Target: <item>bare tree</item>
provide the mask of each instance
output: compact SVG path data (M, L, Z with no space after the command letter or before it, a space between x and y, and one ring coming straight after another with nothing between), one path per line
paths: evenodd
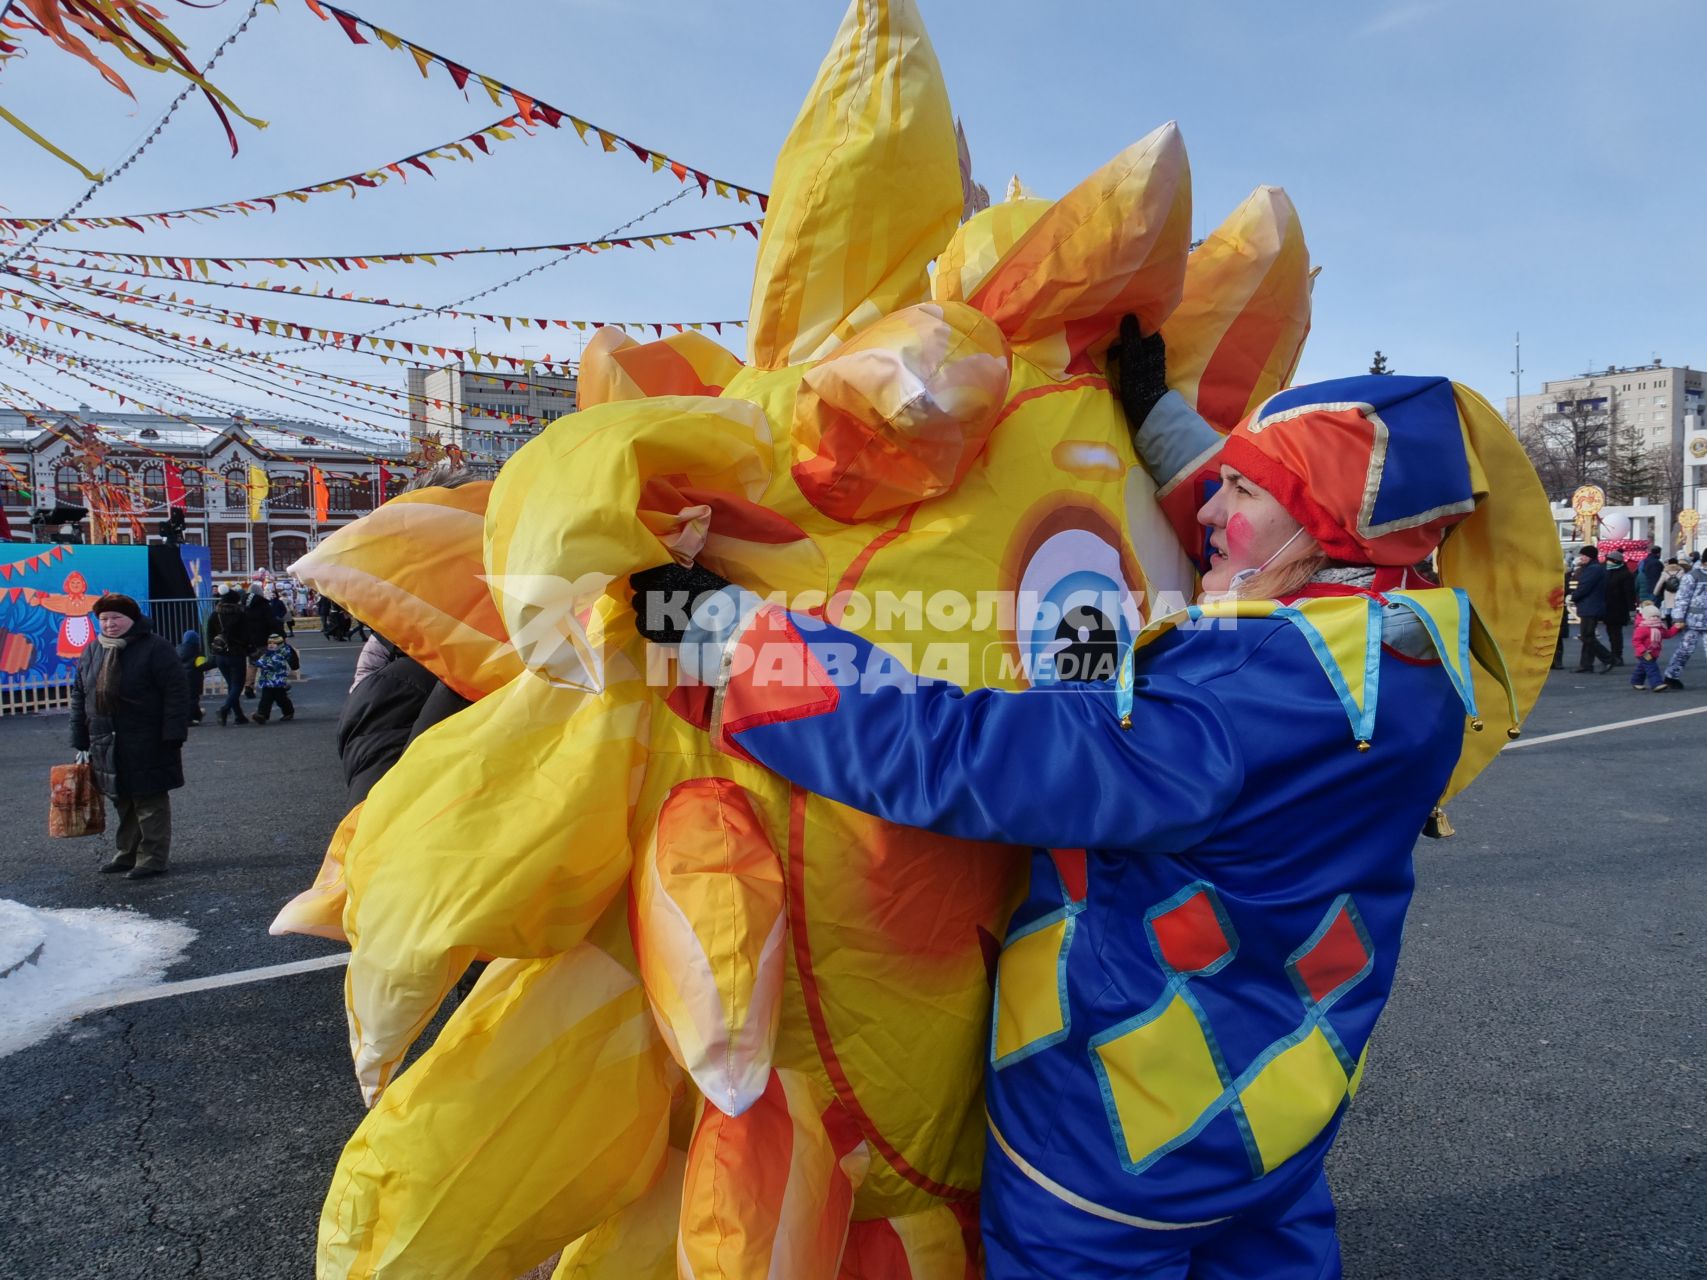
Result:
M1653 485L1653 491L1650 496L1669 505L1674 519L1677 513L1682 510L1686 470L1681 450L1667 444L1652 447L1649 453L1649 467Z
M1570 399L1548 399L1539 404L1519 427L1518 435L1551 499L1566 499L1583 484L1605 484L1608 479L1611 444L1618 431L1618 414L1609 393L1592 385L1566 394Z

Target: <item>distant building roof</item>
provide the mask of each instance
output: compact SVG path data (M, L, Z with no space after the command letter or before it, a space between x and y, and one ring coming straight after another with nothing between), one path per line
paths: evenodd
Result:
M94 426L99 436L111 442L170 451L211 451L226 437L244 438L266 452L296 457L327 456L352 453L374 456L400 457L408 451L408 442L402 435L377 432L369 435L316 423L271 424L258 419L185 415L181 418L148 413L109 412L84 407L34 412L29 416L18 410L0 409L0 443L16 448L39 437L50 423L60 427Z

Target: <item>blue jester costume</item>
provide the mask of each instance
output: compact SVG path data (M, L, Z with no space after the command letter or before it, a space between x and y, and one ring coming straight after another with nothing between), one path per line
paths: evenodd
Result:
M684 669L717 686L713 727L721 746L849 806L947 835L1035 847L1028 894L1012 918L998 967L991 1034L983 1211L987 1275L1310 1277L1340 1274L1323 1159L1360 1080L1371 1033L1390 993L1413 882L1411 847L1452 785L1464 744L1479 730L1475 662L1505 695L1515 737L1520 698L1469 590L1435 584L1412 569L1480 505L1490 510L1487 405L1443 378L1366 377L1281 391L1222 441L1171 394L1147 418L1137 444L1163 491L1199 498L1223 461L1265 487L1338 563L1289 600L1220 600L1153 621L1125 655L1117 681L1006 693L918 679L860 637L729 587L699 600L680 655ZM1520 603L1540 623L1520 628L1524 654L1550 648L1547 599ZM1526 546L1540 573L1551 575L1551 547Z

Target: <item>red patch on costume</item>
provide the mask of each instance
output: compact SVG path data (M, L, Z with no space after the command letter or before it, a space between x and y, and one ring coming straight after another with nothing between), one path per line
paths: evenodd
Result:
M1205 891L1199 890L1170 910L1152 919L1151 925L1164 961L1177 972L1184 974L1201 972L1230 953L1231 946L1211 899Z
M1360 973L1370 961L1370 954L1346 910L1342 907L1327 930L1311 950L1297 960L1295 966L1299 977L1314 999L1319 1002Z

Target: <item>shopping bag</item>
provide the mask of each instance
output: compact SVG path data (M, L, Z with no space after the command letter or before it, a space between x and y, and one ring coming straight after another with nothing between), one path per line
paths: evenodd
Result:
M51 838L70 838L101 834L105 829L106 814L102 796L96 786L90 764L53 765L50 777L50 807L48 831Z

